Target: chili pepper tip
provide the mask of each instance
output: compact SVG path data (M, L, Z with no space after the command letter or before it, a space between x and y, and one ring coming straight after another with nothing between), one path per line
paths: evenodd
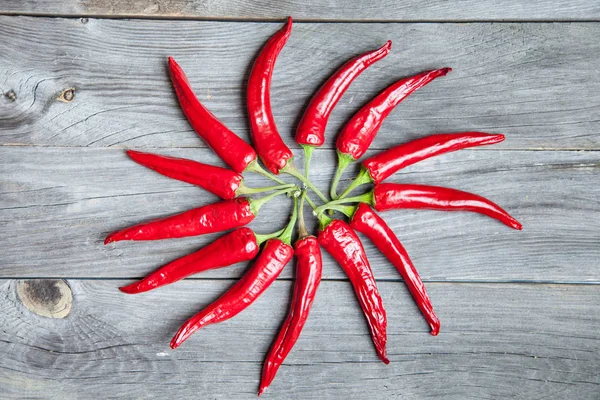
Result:
M104 245L106 245L110 243L112 243L116 241L116 236L117 232L116 232L109 234L104 241Z
M190 324L190 321L187 321L179 330L172 339L170 343L170 346L173 350L180 346L191 334L188 324Z
M138 282L136 282L129 285L123 286L118 288L121 292L129 294L134 294L138 293Z
M511 218L507 221L507 225L517 230L522 230L523 228L522 224L520 222L513 218L509 216Z
M440 324L438 320L436 324L431 324L430 327L431 329L430 334L433 336L437 336L439 333L440 328Z

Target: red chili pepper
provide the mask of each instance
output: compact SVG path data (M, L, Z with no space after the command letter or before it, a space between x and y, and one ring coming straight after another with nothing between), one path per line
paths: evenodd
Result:
M241 173L247 170L260 173L261 167L256 163L257 155L253 148L247 143L230 130L209 111L201 103L194 94L184 72L171 56L168 58L171 78L182 109L193 128L197 133L213 150L228 165L236 172Z
M294 248L296 259L296 276L290 310L286 319L266 358L263 370L260 388L258 395L260 396L273 380L280 366L284 361L296 342L307 319L318 287L321 279L322 269L322 261L320 249L317 238L309 234L305 227L302 209L303 201L300 205L299 228L299 238L296 242Z
M244 226L253 220L259 211L260 207L277 195L288 192L294 189L285 189L258 199L239 198L219 202L197 208L172 216L132 226L110 234L105 240L104 244L125 240L154 240L187 237L223 231Z
M247 93L247 104L250 121L250 125L253 142L258 154L268 170L275 174L279 173L293 157L293 153L283 141L277 129L272 112L270 98L271 79L277 57L290 36L292 25L292 18L288 17L286 25L269 39L256 59L248 80Z
M282 185L263 188L250 188L244 185L242 175L228 169L210 165L186 159L165 156L131 150L127 150L127 154L136 162L165 176L192 184L201 187L225 200L232 199L241 195L259 193L272 190L277 190L294 186L292 185Z
M231 232L199 250L193 253L173 261L161 267L141 280L120 288L124 293L133 294L144 292L173 283L191 275L207 270L229 266L239 262L251 260L258 254L260 243L282 233L282 231L267 235L257 235L250 228L242 227Z
M368 149L385 119L398 104L416 90L426 85L437 77L443 76L450 72L452 68L444 68L436 70L424 72L409 78L401 79L384 90L358 111L344 127L337 140L336 144L338 156L338 168L332 184L332 198L337 198L336 192L337 184L343 172L348 165L362 157Z
M290 244L292 232L296 221L297 205L296 200L293 214L290 223L278 239L269 239L253 266L247 271L241 279L219 298L182 325L169 345L174 349L180 345L196 331L207 325L222 322L233 317L251 305L272 283L279 275L285 266L292 258L294 251Z
M296 135L296 142L304 147L306 158L308 161L314 148L313 146L319 147L323 145L326 126L331 113L335 106L354 80L371 65L388 55L393 42L389 41L377 50L370 51L355 57L347 62L332 74L332 76L321 86L312 98L305 111L302 118L299 123Z
M471 193L443 187L408 184L381 184L374 187L374 206L379 211L403 208L424 208L448 211L467 211L479 213L498 220L508 226L518 230L522 230L522 225L498 205L485 198Z
M372 271L362 244L354 231L344 222L340 220L334 220L319 231L318 240L321 246L335 259L345 272L352 284L362 309L367 319L370 328L372 339L379 357L385 364L389 363L386 353L386 344L387 340L386 331L387 323L386 314Z
M357 208L350 221L351 228L366 235L396 268L404 280L414 300L425 318L431 329L431 335L438 335L440 327L440 322L436 315L424 285L408 254L394 233L382 218L367 204L361 203Z
M383 183L375 186L373 190L362 195L338 200L317 208L316 212L321 213L327 209L335 209L338 204L357 202L367 203L371 205L378 211L385 211L393 209L430 209L446 211L467 211L479 213L495 219L514 229L522 230L522 225L499 206L491 201L479 195L444 187L409 184L401 184Z
M399 170L423 160L442 154L467 148L498 143L506 138L501 134L488 134L480 132L465 132L450 134L437 134L418 139L389 149L363 161L361 171L357 177L339 198L343 198L355 188L363 184L372 183L379 184Z

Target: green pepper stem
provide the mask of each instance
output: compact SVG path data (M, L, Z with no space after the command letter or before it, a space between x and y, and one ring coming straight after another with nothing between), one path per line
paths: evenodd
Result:
M328 202L328 200L319 189L318 189L303 175L299 172L293 163L289 162L281 171L295 177L301 181L307 186L314 192L315 192L322 201L326 203Z
M318 218L319 222L319 230L324 230L333 220L333 219L328 217L321 213L317 213L316 216Z
M254 233L258 244L259 245L268 240L279 236L284 232L285 228L284 228L280 230L269 234L260 234Z
M370 191L365 194L353 197L342 199L335 200L328 203L315 209L315 211L318 215L328 209L332 209L331 205L332 206L341 205L341 204L358 202L361 203L366 203L372 205L373 203L373 191Z
M316 211L318 207L316 205L311 199L308 195L304 197L313 210L313 215L317 217L319 221L319 226L321 230L325 228L328 224L332 222L332 219L322 214L318 214Z
M362 167L358 175L355 179L339 197L338 199L343 199L349 194L356 188L360 186L365 184L372 183L373 181L368 170Z
M332 184L330 190L330 195L333 200L335 200L338 198L337 193L337 187L345 169L353 162L356 161L352 157L348 155L337 150L338 162L336 170Z
M342 205L329 205L327 210L333 210L341 212L343 214L349 218L351 218L356 210L356 206Z
M262 175L282 185L286 184L286 183L261 167L257 160L253 161L247 165L246 170L252 172Z
M270 191L283 189L290 188L291 188L297 185L293 184L289 184L273 186L270 187L254 188L249 187L245 186L242 182L242 184L236 191L237 196L241 195L245 195L261 193Z
M250 205L250 209L252 213L256 216L262 206L271 200L275 197L282 194L291 192L298 189L295 186L290 188L277 191L273 193L263 197L256 199L248 199Z
M301 239L310 235L305 225L304 214L304 202L307 197L306 190L303 190L300 199L299 209L298 220L299 223L298 228L299 239Z
M293 211L288 224L281 235L277 238L283 242L291 246L291 240L295 225L297 220L298 214L298 198L293 198L294 206Z
M314 211L317 207L316 205L308 195L305 198L306 200L309 204Z
M304 175L308 180L309 176L309 172L311 159L315 147L311 145L301 145L304 151L304 159L305 163L304 166Z

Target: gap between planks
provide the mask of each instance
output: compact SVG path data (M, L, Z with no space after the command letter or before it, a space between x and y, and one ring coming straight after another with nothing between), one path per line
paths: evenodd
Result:
M198 16L174 15L146 15L130 13L126 13L117 15L97 13L45 13L0 11L0 16L4 16L73 19L85 18L119 20L123 19L132 20L136 19L141 20L170 20L193 21L220 22L261 23L281 23L285 18L277 18L231 17L220 17L212 16L208 17ZM546 18L522 19L412 19L383 19L371 18L360 19L350 18L346 19L316 18L294 18L294 23L325 23L329 24L336 23L371 23L424 24L490 23L499 24L524 23L599 23L600 19L594 18L587 19L575 18L571 19L567 18L557 19Z
M589 286L600 285L600 281L566 281L544 280L475 280L463 279L433 280L423 279L423 283L432 284L501 284L526 285L550 285L573 286ZM72 278L59 276L58 277L46 276L34 277L27 276L23 277L0 277L0 285L2 281L21 280L59 280L82 281L115 281L138 280L143 279L145 276L131 277L76 277ZM238 281L240 278L196 277L182 279L182 281ZM322 278L321 282L348 282L348 279L336 278ZM402 279L376 278L377 282L387 282L391 283L404 281ZM296 279L290 278L277 278L277 281L284 282L294 281Z
M533 151L580 152L595 152L600 151L600 149L590 148L522 148L517 147L513 148L502 148L482 147L480 148L470 148L469 151ZM0 148L5 147L41 148L58 149L64 148L67 149L80 148L83 149L92 147L90 146L79 146L39 144L15 143L0 143ZM208 146L187 146L167 147L169 146L145 147L141 148L141 151L150 152L157 150L202 149L209 149ZM94 146L95 149L119 149L126 150L136 148L136 146ZM381 151L388 150L388 147L378 147L374 146L368 149L372 151L374 150ZM323 146L316 149L317 151L334 150L336 148ZM289 147L293 150L302 150L293 144ZM360 159L357 163L360 163Z

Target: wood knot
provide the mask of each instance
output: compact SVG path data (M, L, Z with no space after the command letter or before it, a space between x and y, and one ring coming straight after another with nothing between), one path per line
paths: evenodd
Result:
M75 88L67 88L66 90L65 88L57 98L58 101L65 102L70 102L74 99L75 95Z
M13 89L10 90L4 93L4 97L8 99L9 100L14 102L17 98L17 96Z
M85 25L86 24L89 22L89 19L84 17L85 18L81 18L80 21L81 23Z
M72 306L73 298L71 289L65 280L43 279L32 279L30 280L22 280L17 283L17 293L19 298L26 308L38 315L49 318L64 318L70 313Z

